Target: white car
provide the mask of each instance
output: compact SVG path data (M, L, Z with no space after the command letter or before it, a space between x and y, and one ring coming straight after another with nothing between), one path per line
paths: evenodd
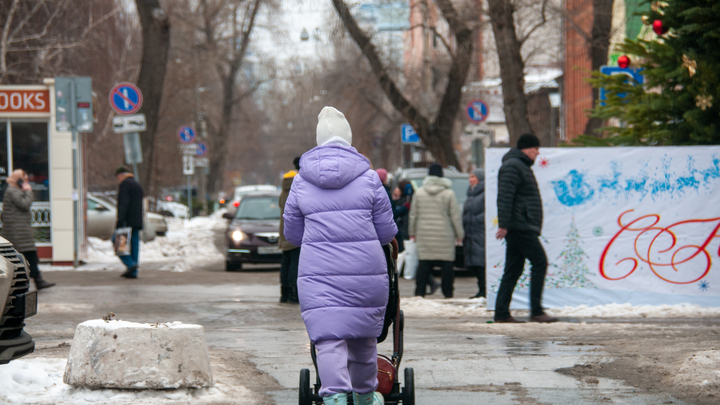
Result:
M234 195L234 202L239 202L242 196L250 192L260 191L267 192L271 192L278 191L277 187L273 185L249 185L245 186L239 186L235 188Z
M189 214L189 210L187 206L176 202L168 201L158 201L156 207L157 212L161 214L161 215L170 216L177 218L188 218Z
M115 204L101 197L91 195L87 195L87 235L91 237L97 237L101 239L111 239L115 229L115 224L117 216L117 210ZM143 232L145 241L150 241L154 239L158 236L165 236L168 227L164 217L155 213L147 212L146 217L145 226Z

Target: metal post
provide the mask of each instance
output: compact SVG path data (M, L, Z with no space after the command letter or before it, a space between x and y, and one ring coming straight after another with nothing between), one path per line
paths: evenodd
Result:
M137 158L140 154L140 151L136 148L139 144L139 133L136 132L129 135L133 138L132 141L132 163L133 173L136 179L140 179L139 178L137 163Z
M78 173L79 153L78 136L76 122L76 110L77 106L75 85L73 81L70 82L70 113L72 140L73 159L73 197L74 219L74 240L73 255L74 253L73 264L74 268L77 268L79 264L79 220L82 216L79 212L79 208L80 194Z
M187 195L189 212L188 215L188 219L192 218L192 205L191 184L191 175L187 175Z

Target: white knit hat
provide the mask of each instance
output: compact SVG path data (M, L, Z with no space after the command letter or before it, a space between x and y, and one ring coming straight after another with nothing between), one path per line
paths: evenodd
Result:
M352 143L352 134L350 126L343 113L332 107L326 105L322 110L318 116L318 123L316 131L316 139L318 147L331 141L347 142L350 146Z

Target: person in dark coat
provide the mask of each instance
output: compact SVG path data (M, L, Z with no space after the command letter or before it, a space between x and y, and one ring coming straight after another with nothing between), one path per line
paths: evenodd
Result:
M281 294L280 302L298 304L297 284L298 270L300 254L300 248L287 241L284 235L284 220L281 214L279 226L279 234L278 245L282 251L282 255L280 272ZM284 174L282 184L282 190L279 199L279 205L281 212L284 212L285 204L289 195L294 178L300 170L300 157L296 157L293 162L295 169Z
M398 195L397 198L393 198L394 204L394 208L393 212L395 221L398 228L398 233L397 237L399 253L405 250L403 241L409 238L408 228L409 224L409 214L413 190L411 183L407 180L403 180L398 183L396 191Z
M31 207L33 200L33 192L29 183L27 173L20 169L16 169L7 179L8 186L3 197L3 208L1 217L2 223L2 228L0 235L12 243L14 248L24 256L28 264L29 276L34 280L37 290L48 288L56 284L44 280L38 267L39 260L31 225L32 217Z
M131 240L131 254L119 257L128 269L120 277L132 279L137 278L138 274L139 254L140 247L139 235L140 231L143 227L143 191L140 185L135 179L129 169L122 166L115 171L116 178L119 184L119 188L117 196L117 217L116 228L132 227Z
M543 290L547 267L547 257L538 237L541 233L543 218L542 202L538 185L531 167L539 153L540 140L533 134L524 134L518 139L517 148L512 148L502 159L502 165L498 174L498 192L497 201L499 229L496 234L497 239L506 239L506 259L504 271L497 296L494 321L501 323L518 323L522 322L512 317L509 310L513 292L517 282L523 271L525 260L529 260L531 264L531 274L530 297L531 311L530 322L554 322L558 320L545 314L541 304Z
M469 298L477 298L486 296L485 271L485 217L484 170L480 168L470 173L469 178L470 185L467 191L467 199L464 204L463 215L463 225L465 233L464 244L465 262L465 266L467 270L476 274L478 282L478 293L474 296Z

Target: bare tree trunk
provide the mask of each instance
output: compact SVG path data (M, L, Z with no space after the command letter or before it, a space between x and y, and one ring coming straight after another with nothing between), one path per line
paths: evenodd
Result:
M458 110L461 97L461 89L465 82L470 65L470 61L472 46L472 32L457 15L450 0L435 0L455 36L457 44L444 96L434 122L424 115L404 96L383 65L377 52L368 35L363 32L352 15L343 0L331 0L345 28L362 51L378 81L378 83L396 110L400 112L415 129L423 143L430 151L439 164L446 166L450 165L462 169L453 148L452 132L454 120Z
M135 0L143 32L143 50L141 67L137 84L143 93L143 104L141 111L146 115L147 129L141 136L141 144L143 156L143 163L140 167L140 183L148 195L152 195L154 157L156 134L159 118L160 107L170 43L170 25L166 13L160 6L158 0Z
M505 119L510 138L510 145L514 145L521 134L533 132L528 118L527 100L524 91L524 63L520 51L522 44L517 35L514 22L514 7L510 0L493 0L488 2L489 6L489 14L494 34L499 61L503 95Z
M593 23L590 48L589 49L591 61L591 69L595 71L599 70L601 66L607 64L612 25L613 0L593 0ZM596 117L590 117L586 125L584 135L596 136L600 135L595 131L603 125L603 119ZM599 88L593 88L593 106L594 108L599 100Z

